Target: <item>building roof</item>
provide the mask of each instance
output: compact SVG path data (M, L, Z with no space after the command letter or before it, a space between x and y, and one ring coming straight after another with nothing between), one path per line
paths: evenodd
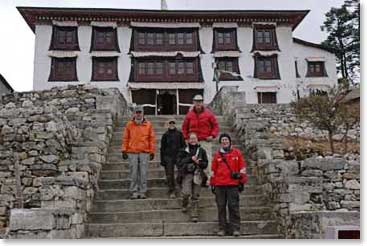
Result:
M34 33L36 23L46 23L53 20L62 21L114 21L124 23L128 23L132 21L137 22L198 22L202 23L225 22L236 22L250 25L254 22L275 22L279 24L284 24L292 26L293 31L304 18L308 14L309 10L153 10L131 9L118 9L96 8L60 8L38 7L17 7L18 10Z
M0 82L4 84L6 88L7 87L11 92L14 92L14 90L7 81L2 75L1 73L0 76Z
M320 44L314 43L297 38L294 37L293 40L293 42L310 47L312 47L324 50L335 54L336 50L322 45Z

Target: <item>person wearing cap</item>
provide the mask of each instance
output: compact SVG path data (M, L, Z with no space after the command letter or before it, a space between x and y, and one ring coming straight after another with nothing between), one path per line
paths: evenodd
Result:
M124 160L128 159L129 165L129 172L130 182L129 191L131 195L130 199L146 198L147 182L148 160L153 160L155 151L155 134L151 123L144 118L143 106L135 106L134 111L133 118L126 124L122 139L122 156Z
M169 198L176 198L176 192L174 172L174 168L177 163L177 155L179 150L185 146L185 141L182 133L176 128L176 124L175 119L170 119L167 123L168 129L163 135L161 139L161 145L160 149L161 157L161 165L164 166L166 175L167 183L169 190Z
M182 127L182 131L185 139L188 139L188 133L193 132L197 133L198 139L200 141L200 145L206 150L208 156L209 166L206 171L206 175L210 177L210 169L212 154L212 144L213 140L217 137L219 131L219 127L215 115L211 111L204 106L203 101L203 95L195 95L193 99L193 106L191 110L186 114Z
M240 215L239 200L240 198L239 193L243 190L243 186L247 181L246 163L240 151L231 145L231 138L229 134L224 133L219 136L220 149L215 152L212 163L211 169L212 171L210 181L211 188L216 197L216 201L218 212L218 217L219 227L218 236L224 236L226 233L231 234L236 237L240 236L240 222L241 220ZM229 223L227 223L227 218L226 213L227 207L228 205L229 219Z
M197 222L199 216L198 205L199 201L200 191L202 180L202 174L208 165L208 160L207 155L205 149L202 148L198 142L198 138L196 132L190 132L188 142L184 148L179 151L177 158L178 168L183 174L182 181L182 212L186 213L188 208L190 196L191 198L191 213L190 217L192 222Z

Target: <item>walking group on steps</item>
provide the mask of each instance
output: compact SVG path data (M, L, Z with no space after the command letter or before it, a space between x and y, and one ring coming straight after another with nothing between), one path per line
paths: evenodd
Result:
M220 148L212 154L213 143L219 132L219 126L213 113L203 105L203 96L197 94L193 99L193 106L186 115L182 127L182 132L176 128L176 123L174 119L170 119L167 123L167 131L162 135L160 151L161 163L165 170L170 199L175 199L182 195L182 212L187 213L190 207L190 217L192 222L197 222L199 217L199 199L201 187L209 187L215 196L218 213L219 230L216 235L221 236L227 235L240 236L240 208L239 204L240 198L239 194L243 189L243 185L247 182L246 163L240 151L232 145L230 134L224 133L220 134L219 139ZM133 113L133 117L126 125L122 138L122 158L128 160L130 183L129 190L131 199L146 199L147 183L148 162L154 160L155 148L155 136L152 124L144 116L143 107L136 106ZM177 170L177 175L175 179L175 166ZM227 206L229 215L227 220Z

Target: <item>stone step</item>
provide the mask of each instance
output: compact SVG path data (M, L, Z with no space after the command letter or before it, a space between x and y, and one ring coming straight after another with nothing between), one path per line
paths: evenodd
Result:
M165 198L153 198L132 200L128 199L110 200L101 200L95 199L92 210L94 212L122 212L155 210L176 209L180 209L182 200L181 198L171 199L170 200L166 194ZM263 206L267 204L267 197L262 195L254 195L240 194L240 206L245 207L245 206L249 207L252 206L256 207L259 206ZM200 196L199 207L206 208L215 206L215 198L214 194L209 196Z
M190 212L186 213L182 213L180 209L171 209L169 210L159 210L141 211L119 212L94 212L90 213L88 218L90 223L134 223L139 222L143 223L172 222L190 222ZM243 206L240 210L241 220L266 220L270 219L271 215L271 209L268 207L245 208ZM198 220L201 222L213 222L217 221L217 209L214 203L213 206L210 208L199 209L199 216Z
M110 162L107 162L103 165L102 170L105 171L119 170L121 171L128 170L129 165L127 161L122 159L122 156L119 160ZM160 168L164 169L163 168L160 164L160 162L159 160L155 160L153 161L149 161L148 166L148 170Z
M108 150L108 154L120 154L121 156L121 142L116 142L118 141L111 143L109 148ZM160 141L156 140L156 146L155 144L156 149L156 153L158 153L160 150L161 145ZM234 141L236 142L232 142L233 146L239 149L242 149L242 144L241 146L240 142ZM217 150L219 147L219 143L215 142L213 145L212 150Z
M120 145L121 147L122 139L122 135L120 135L114 134L112 137L110 144L110 145L114 146L116 145ZM161 140L163 134L159 134L155 135L155 145L160 144ZM236 138L233 138L232 140L232 144L238 144L242 142ZM219 145L218 140L218 138L213 141L213 142L215 145Z
M155 127L153 124L153 127L155 135L163 135L167 130L167 128L163 126L164 127ZM221 125L219 128L219 132L221 133L223 132L232 133L232 127L231 127L227 125ZM123 134L125 127L126 126L117 126L119 127L115 127L113 134L121 136ZM181 131L182 131L181 126L179 125L175 126Z
M129 177L129 171L128 169L122 170L102 170L100 174L100 179L103 180L107 180L124 179L128 179ZM163 167L159 168L148 169L148 178L165 178L166 176L165 171ZM251 175L248 175L248 177L249 183L253 183L256 182L256 177ZM177 174L177 170L175 170L176 175Z
M87 236L98 237L138 237L151 236L155 237L162 236L215 236L218 229L218 222L200 222L194 223L190 222L176 223L159 222L161 223L110 223L106 224L102 223L90 223L86 224ZM241 235L266 234L276 234L276 224L274 220L266 220L262 221L241 221Z
M116 189L100 189L96 194L95 200L112 200L127 199L131 196L127 188L120 187ZM168 188L166 187L149 187L148 185L148 189L146 194L148 198L163 198L167 197L168 192ZM251 186L245 185L245 189L242 193L243 195L247 195L262 194L261 188L257 186ZM211 192L207 187L202 187L200 194L200 196L205 197L214 196Z
M145 240L158 239L160 240L165 239L169 240L180 239L188 239L199 240L212 239L216 240L227 239L275 239L284 239L284 236L281 234L260 234L246 235L242 234L240 237L226 236L220 237L211 235L203 236L159 236L155 237L151 236L144 236L140 237L136 236L128 237L113 237L113 239L128 239L126 240L134 239ZM92 236L87 239L93 239L97 237Z
M129 187L130 183L129 179L116 179L112 180L99 180L99 188L102 189L124 189ZM148 188L151 187L165 187L166 185L166 179L164 178L148 178L147 180L147 184ZM245 184L245 187L252 187L256 185L257 184L253 183L249 182L250 183Z

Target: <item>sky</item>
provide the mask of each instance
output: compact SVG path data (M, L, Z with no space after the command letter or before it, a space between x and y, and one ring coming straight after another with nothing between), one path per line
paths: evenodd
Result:
M0 0L0 72L12 87L17 91L27 91L32 90L33 86L34 41L35 38L33 33L17 10L16 6L58 7L78 7L101 8L109 8L160 9L160 0L104 0L102 1L82 0ZM311 10L294 32L293 36L308 41L316 43L321 43L328 35L319 29L325 18L325 13L329 11L331 7L339 7L343 4L344 0L240 0L166 0L168 8L168 10L181 9L187 10L191 9L200 10L228 10L232 9L241 10Z

